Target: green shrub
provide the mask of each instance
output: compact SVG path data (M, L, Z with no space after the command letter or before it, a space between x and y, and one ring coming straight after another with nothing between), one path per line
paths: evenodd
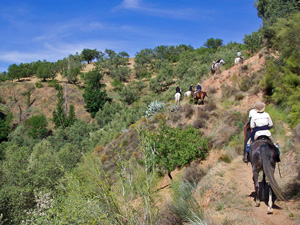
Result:
M44 85L40 82L36 82L35 85L37 88L42 88L43 86Z
M103 107L103 108L98 111L95 116L95 118L99 126L102 127L106 125L113 120L116 119L116 114L121 112L122 108L121 104L120 104L116 102L106 102Z
M53 79L47 82L49 86L55 88L57 90L61 89L60 88L60 85L56 79Z
M244 92L248 91L252 85L252 82L250 82L249 78L245 78L241 79L241 80L239 84L239 89Z
M24 121L24 126L28 136L33 138L34 139L42 139L46 137L48 132L47 127L48 124L45 116L43 115L34 115L36 116L32 116L31 118Z
M239 94L235 95L235 101L239 101L243 99L244 97L244 95L242 94Z
M121 99L129 105L133 103L138 100L139 96L138 92L134 89L130 87L124 87L119 93L119 94L121 97Z
M219 163L221 161L228 163L232 162L231 161L230 157L226 154L223 155L218 158Z
M123 82L118 80L119 79L114 79L111 83L111 84L114 89L114 90L118 91L123 89L124 87L124 83Z
M205 138L200 138L200 131L191 126L184 130L180 128L175 128L167 126L161 126L157 133L147 131L143 131L142 134L150 143L153 148L156 149L155 161L158 166L162 171L166 171L169 173L177 167L181 167L195 159L200 158L204 159L208 150L208 140Z
M3 141L6 141L9 134L11 130L11 126L12 118L13 118L11 113L10 112L8 116L4 114L1 111L0 113L0 143Z

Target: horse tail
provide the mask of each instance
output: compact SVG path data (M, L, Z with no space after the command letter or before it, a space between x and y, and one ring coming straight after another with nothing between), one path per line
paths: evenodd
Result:
M208 97L207 93L205 92L204 91L204 96L207 96Z
M277 182L275 179L274 174L274 169L276 168L273 168L270 161L271 157L271 150L268 144L264 143L260 146L260 151L262 158L263 166L263 170L274 192L278 199L283 201L286 199Z

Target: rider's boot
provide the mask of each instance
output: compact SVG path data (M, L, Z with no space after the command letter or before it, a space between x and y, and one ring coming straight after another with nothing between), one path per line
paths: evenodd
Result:
M243 160L246 164L247 163L251 160L249 160L249 155L251 144L247 144L246 146L246 150L244 154Z
M248 163L248 153L245 151L244 153L243 160L245 163Z

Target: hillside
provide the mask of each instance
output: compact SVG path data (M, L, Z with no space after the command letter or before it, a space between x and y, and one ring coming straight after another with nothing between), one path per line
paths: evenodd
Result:
M237 134L240 128L247 120L248 112L255 102L263 99L263 93L259 87L259 80L264 72L265 60L269 53L264 50L245 60L244 65L236 65L227 70L222 70L219 74L204 76L201 81L203 90L207 91L208 96L205 100L205 105L192 105L190 98L184 98L177 112L166 111L157 114L148 119L143 118L132 124L125 130L114 135L113 140L104 146L97 146L94 150L96 158L100 158L104 168L113 178L118 163L116 159L123 152L127 160L132 156L137 159L141 159L141 154L138 150L139 141L137 128L146 128L152 131L159 128L161 120L171 127L186 127L190 125L199 130L205 136L211 139L210 152L205 160L196 160L182 168L171 172L174 179L173 184L167 175L159 179L154 202L158 208L167 209L174 196L172 186L176 183L187 177L197 178L197 183L193 195L199 205L208 224L300 224L300 198L293 198L293 193L299 191L299 165L297 152L290 149L291 145L292 131L284 122L280 121L277 127L282 127L282 133L275 136L281 147L281 156L280 171L283 178L280 178L277 167L275 173L276 179L283 190L288 194L290 201L286 202L276 201L273 215L267 215L267 205L262 203L260 208L254 207L252 172L250 164L246 165L242 160L242 134ZM18 123L20 119L23 121L33 115L43 113L49 121L56 106L57 98L57 91L47 83L43 83L43 88L38 88L34 85L38 80L33 77L20 82L14 81L8 81L0 86L0 93L7 98L3 106L14 114L14 124ZM68 94L68 104L74 104L76 117L89 124L93 120L84 107L85 103L82 95L83 91L77 86L68 83L62 77L57 76L58 83L63 86L64 92ZM108 94L112 94L111 78L104 76L104 81ZM142 201L139 197L129 202L138 211ZM94 69L94 64L88 64L84 67L83 73ZM166 219L160 224L174 224L171 219ZM26 91L31 90L29 106ZM129 67L133 68L134 59L129 60ZM126 85L135 80L133 74ZM48 127L52 128L53 124L49 122ZM173 105L173 100L166 104Z
M267 215L267 204L263 204L258 208L254 206L254 187L252 179L252 171L251 164L245 164L242 160L242 145L238 149L234 149L227 147L221 149L213 149L210 153L207 159L201 162L197 161L181 170L174 172L174 176L182 176L188 171L191 173L197 173L194 171L205 171L206 175L200 180L194 193L204 213L206 220L211 224L299 224L300 220L300 199L292 199L288 202L276 201L273 215ZM204 90L210 90L214 89L207 99L208 104L213 100L217 105L217 109L213 112L229 110L222 102L224 89L222 94L222 86L225 85L227 89L234 90L237 84L233 81L238 77L238 79L250 79L256 73L263 69L264 65L264 59L260 53L244 61L244 66L248 67L243 72L243 67L239 65L234 66L228 70L223 71L203 81L203 86ZM297 153L289 148L287 140L291 137L291 132L285 124L283 124L285 131L286 137L278 137L282 152L279 175L279 167L276 167L275 174L275 178L286 193L299 192L299 164L297 161ZM243 93L244 97L238 102L233 95L239 94L235 91L230 97L234 103L236 100L239 104L233 104L230 110L238 111L247 114L254 103L262 98L263 92L253 94L251 90ZM222 134L218 126L227 129L217 118L207 122L207 126L202 130L208 134L216 133L221 136ZM163 197L167 203L171 198L167 189L160 190ZM158 187L162 188L170 184L170 179L166 176ZM220 158L225 155L229 156L233 160L229 163L223 162ZM197 106L196 110L204 110L202 106ZM193 118L187 123L192 123L195 118Z
M202 176L200 171L205 171L194 192L196 199L204 213L205 219L211 224L298 224L300 220L300 199L293 199L287 202L276 201L273 215L267 215L267 204L262 203L260 208L254 207L254 190L251 165L242 162L242 134L235 147L224 146L234 129L232 125L236 119L237 113L247 116L249 110L256 101L262 100L263 96L257 85L265 66L265 58L268 53L263 51L244 61L243 65L236 65L229 69L202 80L202 88L208 92L205 105L190 106L189 99L185 98L178 112L165 114L167 124L177 127L199 124L199 129L206 135L211 137L213 141L213 148L206 160L193 162L180 170L176 170L171 173L175 182L187 176ZM275 136L281 147L281 159L280 168L281 178L277 166L275 173L276 179L284 191L289 194L299 191L299 179L297 153L289 149L289 140L292 134L287 125L283 123L278 125L283 127L285 136ZM123 142L126 138L130 144L124 149L134 149L134 145L138 140L132 137L136 132L134 126L104 148L100 155L105 156L105 164L107 169L113 167L113 157L115 151L121 151ZM166 174L157 187L159 197L157 201L158 207L167 208L172 200L172 183ZM241 82L245 80L248 85L252 81L250 89L242 91ZM171 219L165 219L162 224L174 224ZM224 156L229 157L230 164L223 161ZM157 125L152 119L148 122ZM133 150L129 151L134 154Z

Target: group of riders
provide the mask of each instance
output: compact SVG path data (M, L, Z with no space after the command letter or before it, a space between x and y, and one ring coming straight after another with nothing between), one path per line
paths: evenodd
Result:
M238 50L237 53L237 59L238 57L241 61L242 63L244 59L244 57L242 55L241 51ZM217 62L216 58L214 58L211 66L210 71L214 71L215 69L215 65Z
M202 88L200 84L201 83L198 83L195 91L194 88L193 84L190 85L189 90L190 91L193 98L196 98L197 94L202 90ZM180 85L176 85L176 93L180 93L181 97L182 96L182 92L179 86Z
M247 163L249 160L249 153L251 146L251 144L262 137L269 139L273 143L276 148L278 157L275 161L280 162L280 153L278 143L275 142L271 135L270 129L274 126L271 118L269 114L265 110L265 105L262 101L257 101L253 106L249 113L249 119L244 128L244 152L243 161ZM200 83L198 83L195 91L192 83L189 89L194 99L197 95L202 89ZM182 93L178 84L176 87L176 93L179 93L182 97ZM243 56L242 56L240 51L237 51L237 57L243 60ZM216 64L216 59L214 59L212 64L211 69L214 69L214 65Z

